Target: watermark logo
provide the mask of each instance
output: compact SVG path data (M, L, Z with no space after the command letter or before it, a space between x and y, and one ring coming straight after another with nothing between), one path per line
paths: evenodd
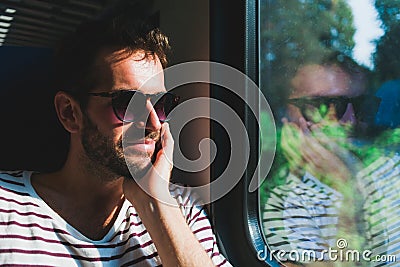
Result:
M342 238L339 238L336 243L337 248L342 249L343 249L347 248L348 244L346 239Z
M396 262L396 255L373 255L372 250L366 250L360 251L348 248L348 244L347 240L343 238L339 238L336 242L336 248L329 247L328 249L320 250L292 250L288 251L282 250L269 250L265 247L257 252L257 258L261 261L269 260L270 261L277 260L281 262L291 261L292 262L302 262L300 263L329 261L334 262L351 262L355 263L364 262L384 262L389 263Z

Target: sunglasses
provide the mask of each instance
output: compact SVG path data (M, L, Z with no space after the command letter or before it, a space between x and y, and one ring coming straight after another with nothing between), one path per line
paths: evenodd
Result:
M370 107L375 106L379 106L380 98L372 95L361 95L363 96L351 97L340 96L334 97L309 97L290 99L289 98L288 103L292 104L299 108L303 116L307 119L316 122L321 119L325 117L328 113L330 108L334 107L336 116L338 119L342 118L346 111L349 103L352 103L356 117L360 120L362 120L364 116L364 112L366 109L366 104Z
M168 92L164 92L156 94L145 94L139 91L135 90L118 90L111 92L89 92L88 94L91 96L107 97L112 99L112 107L115 115L120 121L125 122L134 122L146 115L146 104L148 99L150 100L157 115L161 123L162 122L166 122L170 120L169 113L176 107L179 102L180 97L172 93ZM134 103L130 107L129 104L132 98L134 98Z

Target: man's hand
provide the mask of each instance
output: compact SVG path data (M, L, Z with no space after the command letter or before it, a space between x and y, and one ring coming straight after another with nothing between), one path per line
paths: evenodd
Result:
M171 173L173 166L173 157L174 141L171 134L168 123L163 123L161 130L161 138L160 140L161 146L159 151L155 151L156 155L156 160L145 175L139 179L126 178L124 182L124 193L128 200L129 200L134 204L139 201L143 194L146 194L161 202L171 205L177 205L175 199L172 198L169 191L169 185Z
M329 138L320 133L317 136L312 134L311 130L305 131L297 124L283 120L284 124L282 128L282 132L281 143L284 154L288 161L291 171L303 175L305 170L323 182L337 189L351 177L351 172L345 162L332 151L329 148L330 142Z

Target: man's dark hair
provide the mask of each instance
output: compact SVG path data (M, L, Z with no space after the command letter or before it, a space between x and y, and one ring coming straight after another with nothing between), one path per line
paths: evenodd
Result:
M55 56L55 85L57 90L63 90L75 94L82 94L98 86L101 81L95 63L101 53L106 51L110 53L119 51L118 56L112 59L117 62L129 57L136 51L141 50L145 51L145 57L154 57L155 54L160 60L163 67L167 65L167 54L170 49L168 38L157 28L148 23L143 19L135 19L130 16L124 15L120 15L91 21L85 23L80 26L72 36L68 36L62 43L56 51Z

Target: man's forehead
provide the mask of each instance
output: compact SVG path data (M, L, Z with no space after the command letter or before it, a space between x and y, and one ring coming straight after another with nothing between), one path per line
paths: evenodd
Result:
M146 93L156 93L161 91L165 91L164 86L164 78L163 69L159 59L156 55L149 54L140 49L131 53L126 53L126 51L118 51L103 55L103 64L105 64L109 70L109 75L112 76L112 84L110 89L114 90L121 89L131 89L140 90Z
M290 98L294 98L310 96L337 96L350 94L350 75L337 66L308 65L300 68L291 82L292 87L289 94Z

